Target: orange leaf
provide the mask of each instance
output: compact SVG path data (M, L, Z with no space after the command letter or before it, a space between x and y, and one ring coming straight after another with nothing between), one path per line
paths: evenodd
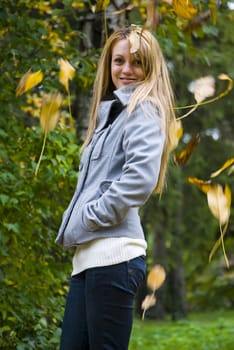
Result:
M194 177L189 177L188 180L190 183L194 185L203 192L206 193L209 191L212 185L210 179L209 181L205 181Z
M183 164L185 164L188 160L193 152L195 148L198 144L200 141L200 137L201 136L197 135L195 137L190 140L190 141L182 151L175 156L176 163L180 165Z
M155 265L150 271L147 278L147 286L154 292L161 287L166 277L166 273L164 269L161 265Z

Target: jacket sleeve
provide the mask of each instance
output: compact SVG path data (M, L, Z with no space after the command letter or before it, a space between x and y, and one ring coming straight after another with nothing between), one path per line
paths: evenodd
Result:
M125 163L122 170L122 174L119 180L113 181L110 186L99 199L86 203L82 210L82 221L84 225L90 231L94 231L102 227L110 227L121 223L127 215L129 208L134 207L140 207L148 198L154 189L158 179L160 169L161 159L164 143L164 135L161 130L160 120L157 109L148 103L143 106L138 106L134 112L126 118L126 122L123 129L123 150L125 154ZM147 109L147 113L143 112Z

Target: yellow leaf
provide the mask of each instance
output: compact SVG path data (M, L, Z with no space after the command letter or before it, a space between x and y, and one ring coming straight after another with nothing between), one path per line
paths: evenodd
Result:
M161 287L166 277L166 273L164 269L161 265L155 265L151 270L148 275L147 280L147 286L154 292Z
M207 98L213 96L215 92L215 81L214 77L210 76L206 76L198 79L194 81L194 97L198 104L199 103L203 101Z
M68 84L69 80L72 80L75 74L75 70L73 66L66 60L63 59L59 59L58 62L60 68L59 75L59 80L62 85L64 85L65 88L67 92L69 92L69 88Z
M206 181L193 177L189 177L188 180L190 183L194 185L203 192L206 193L210 190L212 185L211 182L212 181Z
M226 184L225 191L223 191L223 189L221 185L220 184L216 184L212 186L211 187L207 193L207 195L208 205L211 211L215 218L219 220L220 224L223 225L227 223L229 219L230 213L231 193L230 189Z
M31 89L37 85L41 82L43 78L43 74L40 70L34 73L31 73L31 68L21 79L16 89L16 96L19 96Z
M227 205L230 211L231 205L231 191L230 187L226 184L225 186L224 193L227 200Z
M153 294L149 295L146 295L146 296L142 303L141 307L144 311L142 317L143 320L144 318L145 312L151 307L155 305L156 303L156 297L153 292Z
M228 175L231 175L234 171L234 165L232 165L228 171Z
M59 110L62 102L62 98L61 94L57 93L53 94L52 93L48 94L45 94L43 97L41 110L40 119L40 123L42 130L46 133L47 133L54 129L58 121L60 112Z
M231 166L234 162L234 158L230 158L232 159L229 159L223 164L221 168L220 168L216 171L211 174L210 176L213 178L217 176L226 169Z
M105 9L107 9L105 8L109 5L110 1L111 0L97 0L97 2L95 6L94 7L94 12L96 13L101 11Z
M177 164L182 165L180 164L185 164L188 160L193 152L195 148L198 144L200 141L200 137L201 136L197 135L195 137L190 140L190 141L182 151L175 156L175 160Z
M172 6L174 9L177 15L185 19L191 20L189 19L191 19L196 15L198 11L197 10L194 6L191 0L173 0L172 2Z
M183 134L183 128L181 120L176 120L175 122L171 122L169 127L169 131L171 146L170 145L171 151L176 148Z

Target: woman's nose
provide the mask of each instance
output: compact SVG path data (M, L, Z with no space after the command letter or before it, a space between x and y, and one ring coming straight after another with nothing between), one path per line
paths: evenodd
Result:
M123 72L127 74L127 73L131 73L132 71L132 67L131 63L126 62L123 67Z

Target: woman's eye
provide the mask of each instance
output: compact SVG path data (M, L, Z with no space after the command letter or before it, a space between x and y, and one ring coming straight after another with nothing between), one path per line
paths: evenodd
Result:
M119 64L121 64L123 62L122 58L115 58L114 61L114 63Z
M136 65L142 65L142 63L140 59L136 59L135 62Z

